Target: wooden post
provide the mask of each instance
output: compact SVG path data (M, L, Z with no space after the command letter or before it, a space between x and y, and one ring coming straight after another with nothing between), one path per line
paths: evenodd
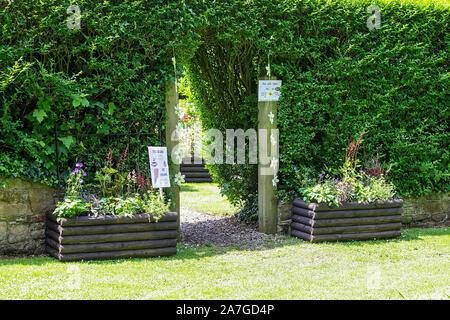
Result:
M175 130L177 125L178 119L175 109L178 104L178 94L175 85L171 80L166 83L166 98L165 102L167 114L166 123L166 145L168 152L168 157L171 157L172 152L174 148L179 142L176 140L172 140L172 135ZM174 185L172 184L170 188L174 195L171 210L178 213L177 223L178 225L178 232L179 234L178 239L181 240L180 225L180 189L178 185ZM180 165L172 163L169 169L172 175L174 175L180 172Z
M277 102L273 101L258 101L258 137L259 143L258 182L258 215L259 231L268 234L275 234L277 231L277 203L274 192L274 187L272 182L274 175L272 174L268 175L267 172L270 168L270 161L267 165L262 163L262 151L267 150L267 156L272 157L272 150L270 138L273 129L276 129L276 123L275 119L272 124L269 117L270 112L276 116L276 112ZM258 80L278 80L274 77L263 77ZM261 134L261 130L266 132L266 134Z

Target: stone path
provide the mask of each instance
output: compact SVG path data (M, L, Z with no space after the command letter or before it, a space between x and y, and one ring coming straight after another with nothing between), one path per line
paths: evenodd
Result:
M247 249L260 249L265 248L275 243L279 243L283 241L280 237L266 234L260 233L253 227L238 222L234 216L213 215L206 213L202 213L186 208L181 208L181 228L182 240L185 246L197 246L206 244L210 244L223 247L234 246Z

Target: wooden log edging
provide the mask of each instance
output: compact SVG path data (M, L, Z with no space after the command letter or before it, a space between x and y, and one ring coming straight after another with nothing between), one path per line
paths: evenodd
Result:
M311 242L360 240L381 239L397 237L401 235L403 202L402 200L385 201L379 201L371 203L345 203L339 207L324 204L308 203L299 199L294 199L292 209L291 235Z
M132 216L128 216L110 215L94 217L95 216L84 216L67 219L68 218L58 218L54 215L49 212L45 215L47 219L63 226L85 226L98 225L117 224L138 223L155 222L156 220L155 215L147 214L136 214ZM177 221L177 212L169 212L161 215L161 216L157 221L160 222Z
M48 246L47 252L54 257L61 261L95 260L115 259L132 258L169 256L173 255L177 253L176 247L157 248L153 249L129 250L103 252L83 253L61 254L56 250Z
M133 257L141 257L164 256L175 254L178 234L177 213L169 212L162 215L157 223L153 215L145 214L138 214L130 217L120 216L81 217L66 219L67 218L58 219L52 214L47 214L45 235L47 252L54 257L62 261L66 261L98 259L111 259Z
M390 201L378 201L367 203L369 202L352 202L344 203L338 206L334 205L329 206L328 204L324 203L308 203L300 199L293 199L293 206L296 207L311 210L316 212L325 211L339 211L344 210L367 209L394 208L399 208L403 206L403 200L397 199Z

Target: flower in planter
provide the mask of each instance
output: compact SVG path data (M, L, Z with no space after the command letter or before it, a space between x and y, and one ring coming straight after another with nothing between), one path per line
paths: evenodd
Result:
M138 182L138 189L142 189L146 187L146 185L145 178L143 176L139 175L138 176L137 180Z
M174 179L175 183L180 186L181 184L185 182L185 176L183 175L179 172L175 175Z

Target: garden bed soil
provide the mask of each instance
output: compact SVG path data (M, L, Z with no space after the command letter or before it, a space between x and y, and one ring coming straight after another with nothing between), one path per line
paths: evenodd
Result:
M147 214L138 214L131 216L101 216L97 217L87 216L72 218L58 218L51 213L46 215L46 251L52 256L62 261L69 261L99 259L110 259L140 257L167 256L176 254L177 250L176 246L178 234L177 212L169 212L163 214L157 223L153 215Z
M339 206L313 203L308 203L299 199L294 199L292 209L291 236L297 237L310 242L335 241L367 240L393 238L401 235L402 222L403 200L381 201L366 203L348 202Z

